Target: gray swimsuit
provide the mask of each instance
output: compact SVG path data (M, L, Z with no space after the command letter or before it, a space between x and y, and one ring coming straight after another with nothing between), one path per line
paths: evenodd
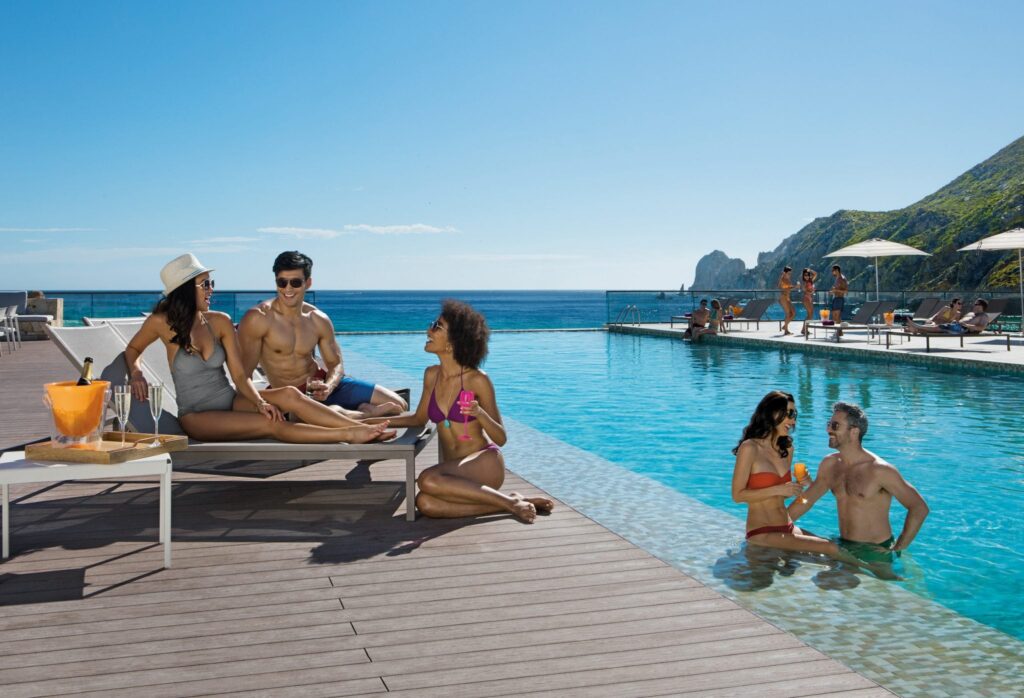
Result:
M236 392L228 381L224 368L226 352L214 334L214 350L207 361L199 353L189 354L182 349L177 350L171 366L171 372L174 383L178 407L179 418L187 414L210 411L231 411Z

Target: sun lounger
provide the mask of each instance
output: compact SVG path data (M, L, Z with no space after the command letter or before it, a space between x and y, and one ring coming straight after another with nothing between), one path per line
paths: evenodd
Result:
M240 442L202 442L190 440L187 450L171 454L175 465L185 465L208 460L313 461L332 459L371 460L404 459L406 464L407 520L415 519L415 459L434 435L430 426L421 431L414 429L399 430L398 438L383 443L363 444L294 444L268 440L256 440ZM94 358L94 376L120 386L126 382L127 368L124 357L127 340L112 323L95 326L55 328L49 326L46 332L77 370L81 370L85 355ZM164 348L160 343L148 347L139 364L147 380L152 383L170 375ZM183 434L176 417L177 407L172 381L167 380L162 412L159 416L160 433ZM152 432L154 423L147 404L133 400L128 423L135 431Z
M912 333L905 330L894 330L887 333L886 348L890 348L890 337L897 336L904 338L924 338L926 345L926 353L930 352L930 343L933 339L958 338L960 347L964 349L964 337L980 338L991 337L1005 337L1007 351L1011 351L1011 333L995 330L986 329L981 332L958 333L950 332L932 332ZM1006 307L1009 299L997 299L990 302L986 313L991 318L987 327L992 327L1001 313L1001 309ZM1000 310L992 311L993 306Z
M943 300L937 297L931 297L929 298L924 298L913 312L913 318L927 321L941 308L946 304Z
M746 325L753 323L757 329L767 309L776 302L775 299L754 299L747 304L738 315L734 315L730 323L730 329L740 322Z

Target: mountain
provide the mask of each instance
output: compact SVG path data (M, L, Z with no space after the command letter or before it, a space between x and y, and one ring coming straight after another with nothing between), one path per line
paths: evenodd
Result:
M957 252L958 248L988 236L1024 225L1024 136L927 197L903 209L884 212L841 210L827 217L818 218L780 243L773 251L759 253L757 266L739 273L735 260L716 250L699 260L693 288L710 290L718 288L774 288L784 265L793 267L796 280L802 267L810 267L826 278L833 261L840 263L853 288L874 288L873 260L855 258L823 259L824 255L847 245L873 238L898 241L932 253L931 257L891 257L879 261L881 289L969 290L981 287L1016 289L1018 276L1017 252ZM719 281L735 281L735 285L704 285Z

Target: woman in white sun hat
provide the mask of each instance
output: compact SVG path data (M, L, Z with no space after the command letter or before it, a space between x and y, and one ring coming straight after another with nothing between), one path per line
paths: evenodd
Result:
M205 441L219 441L270 438L293 443L362 443L389 438L395 434L386 424L367 425L344 416L324 405L308 398L295 388L289 387L258 391L244 371L235 329L228 314L209 310L214 284L208 269L192 254L183 254L170 262L160 271L165 293L126 349L125 356L130 371L132 391L137 400L146 401L148 385L139 366L139 358L148 346L159 339L165 345L179 409L178 418L184 431L191 437ZM301 421L296 424L283 419L282 412L291 412ZM225 364L236 387L231 386L225 373Z

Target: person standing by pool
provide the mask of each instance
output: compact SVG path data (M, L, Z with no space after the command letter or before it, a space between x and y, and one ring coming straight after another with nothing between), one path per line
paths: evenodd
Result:
M792 268L788 265L784 267L777 284L780 291L779 301L784 311L783 334L788 335L792 334L789 329L789 324L795 316L795 309L791 297L791 290L796 287L791 278L791 274Z
M841 552L835 543L806 533L795 527L786 509L785 499L798 496L804 489L804 484L792 481L793 440L789 433L795 428L798 415L792 394L777 390L769 393L760 401L733 452L736 457L732 482L732 497L735 502L748 504L746 537L748 544L798 551L818 553L840 558Z
M831 290L832 297L830 313L830 320L834 321L836 329L835 338L837 342L842 335L842 331L841 324L843 311L845 307L845 297L848 291L848 281L843 274L839 264L832 265L832 273L834 280Z
M837 401L827 427L830 447L838 450L821 461L813 483L801 498L796 499L788 508L789 516L796 522L827 491L831 490L837 502L841 546L860 560L871 563L891 561L891 553L905 550L915 538L929 512L929 508L918 491L904 479L897 469L875 454L863 448L862 441L868 430L868 417L858 405ZM899 537L893 537L889 515L894 496L908 511Z
M277 256L273 265L277 294L274 299L264 301L247 312L239 324L238 331L246 370L250 375L258 364L262 365L271 385L275 387L293 386L352 418L397 414L408 408L407 403L391 389L345 375L342 353L330 318L314 306L304 301L305 293L312 283L312 259L298 251L286 251ZM317 363L313 353L319 348L324 368Z
M179 423L188 436L205 441L224 441L271 438L291 443L364 443L393 437L395 432L386 430L387 424L368 425L356 422L308 398L293 387L257 391L251 380L251 371L244 373L234 325L226 314L209 310L214 288L211 269L204 267L193 254L183 254L165 265L161 271L164 294L124 351L133 397L141 402L148 399L148 385L139 362L144 350L156 340L165 345L177 402ZM281 412L293 412L305 423L299 424L283 420ZM227 380L225 365L230 372L234 387Z
M802 334L806 336L809 334L808 324L813 318L813 304L815 289L815 282L817 278L817 273L813 270L809 268L804 268L801 275L802 297L802 302L806 315L802 330Z
M500 447L506 443L507 436L496 401L494 387L489 377L480 367L488 351L489 329L483 316L467 304L453 300L445 300L440 315L429 327L424 351L437 355L439 363L425 369L421 398L415 412L388 420L392 426L421 427L429 420L437 425L441 462L424 470L417 479L420 491L416 499L416 507L428 517L453 518L508 512L527 523L533 523L538 510L551 511L554 502L546 498L527 498L515 493L506 494L499 491L505 479L504 459Z

